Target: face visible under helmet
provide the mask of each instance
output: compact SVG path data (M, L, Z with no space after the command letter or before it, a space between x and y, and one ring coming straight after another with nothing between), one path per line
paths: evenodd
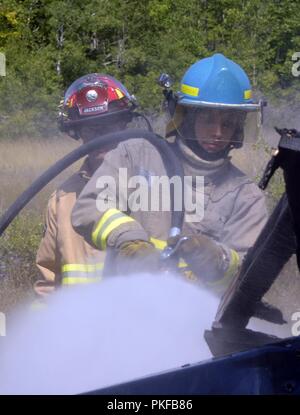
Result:
M136 107L135 99L127 90L123 84L111 76L97 73L93 73L81 77L72 83L66 92L64 98L59 114L59 127L61 131L66 132L73 138L79 139L79 129L83 126L90 126L101 125L104 121L112 123L121 118L129 123L133 117L133 112Z
M211 109L234 115L239 121L231 142L227 149L219 154L209 154L200 148L201 156L208 160L220 158L226 156L231 148L240 148L243 144L244 140L255 142L257 138L261 115L261 103L255 103L252 97L252 91L250 82L248 77L244 70L236 63L221 54L216 54L211 57L202 59L191 66L184 75L181 81L180 90L176 96L176 105L175 112L167 127L166 136L176 135L186 141L194 151L200 146L196 141L194 129L194 124L195 116L198 111L208 111ZM247 127L250 122L251 128Z

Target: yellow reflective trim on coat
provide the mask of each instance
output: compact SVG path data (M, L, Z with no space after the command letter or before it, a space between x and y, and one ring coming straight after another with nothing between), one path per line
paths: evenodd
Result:
M62 280L62 285L68 285L85 284L96 283L101 281L101 278L99 277L64 277Z
M134 222L134 219L120 211L116 209L108 209L102 217L96 227L92 234L92 240L95 245L99 248L103 250L106 248L106 240L110 233L114 230L119 226L125 223L130 222ZM114 215L116 217L114 220ZM100 236L100 241L98 240Z
M199 88L193 87L185 84L181 84L181 92L187 94L191 96L197 97L199 94Z
M134 219L126 215L124 215L124 217L119 218L115 220L106 228L101 236L101 242L100 240L101 248L103 251L106 247L106 240L110 233L121 225L125 223L132 222L134 222Z
M231 250L231 258L230 265L226 273L227 274L235 274L235 272L236 272L240 262L240 258L238 253L234 250Z
M102 263L99 263L95 264L67 264L63 265L61 269L62 273L73 272L73 271L90 272L94 272L99 270L103 270L104 266L104 264Z
M102 227L109 218L115 214L120 212L119 210L111 208L112 209L109 209L105 212L100 220L96 226L94 231L92 233L92 240L95 245L96 245L98 235Z
M244 93L244 99L248 99L252 98L252 90L245 90Z

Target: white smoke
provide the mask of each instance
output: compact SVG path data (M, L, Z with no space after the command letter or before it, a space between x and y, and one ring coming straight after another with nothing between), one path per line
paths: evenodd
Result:
M204 330L209 329L216 313L218 300L197 286L178 278L168 275L137 275L131 276L110 278L97 285L80 287L62 290L51 298L46 309L28 312L19 315L8 331L0 355L0 394L71 394L80 393L135 379L144 376L179 367L184 364L198 362L211 356L203 337Z

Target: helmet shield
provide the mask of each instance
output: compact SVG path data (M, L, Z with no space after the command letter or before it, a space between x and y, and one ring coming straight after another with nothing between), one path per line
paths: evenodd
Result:
M232 148L240 148L245 143L255 143L260 135L261 125L261 111L244 111L240 109L229 109L209 107L197 107L177 105L174 115L169 121L167 125L166 136L169 137L173 135L180 137L185 140L192 140L197 141L213 152L214 148L222 147L221 143ZM220 145L214 145L217 141Z

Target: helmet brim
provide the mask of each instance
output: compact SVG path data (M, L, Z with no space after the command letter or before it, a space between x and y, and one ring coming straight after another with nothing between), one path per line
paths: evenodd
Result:
M78 128L83 126L88 125L88 126L101 124L101 122L109 120L111 121L114 119L119 119L124 117L128 117L128 122L130 122L133 116L133 111L130 109L126 109L122 110L119 110L115 112L106 113L104 114L100 114L96 116L92 116L82 117L81 118L72 120L73 119L60 120L60 129L65 132L69 131L69 130Z
M195 100L191 100L184 98L179 98L177 104L178 105L200 108L203 107L207 108L226 109L230 109L244 111L260 111L261 107L261 103L254 103L238 104L216 103L218 102L213 103L205 101Z

